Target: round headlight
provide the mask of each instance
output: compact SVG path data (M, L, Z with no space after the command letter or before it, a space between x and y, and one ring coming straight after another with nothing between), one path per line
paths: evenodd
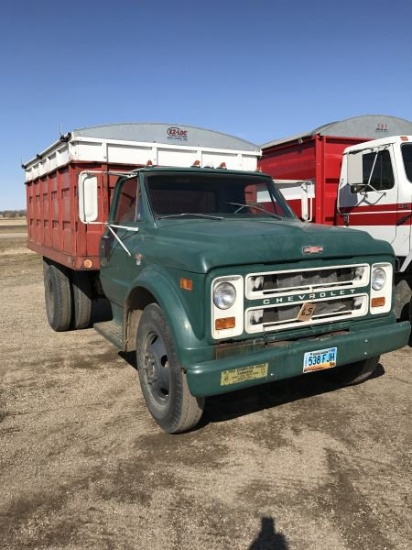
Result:
M213 302L217 308L225 310L228 309L233 305L236 299L236 289L231 283L227 282L221 282L215 286L213 293Z
M385 270L379 267L373 269L372 274L372 286L373 290L378 291L382 290L386 282L386 274Z

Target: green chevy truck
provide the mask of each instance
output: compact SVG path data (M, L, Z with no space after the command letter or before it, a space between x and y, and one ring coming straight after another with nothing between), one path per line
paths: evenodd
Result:
M151 415L167 433L176 433L192 429L201 419L206 397L243 388L320 371L340 384L353 384L364 380L375 370L380 355L404 346L409 340L410 322L397 322L392 309L394 254L389 244L374 239L365 232L307 224L298 220L269 176L257 171L199 167L160 167L149 164L116 176L107 200L101 167L79 164L72 200L77 209L76 233L81 234L74 250L42 241L34 228L28 244L44 256L46 307L49 322L56 331L90 326L92 301L103 294L111 304L112 319L94 325L96 329L121 350L136 351L136 361L142 392ZM28 196L35 195L36 178L28 177ZM110 202L111 206L105 225L98 218ZM31 218L37 220L34 207ZM99 248L94 251L93 238Z

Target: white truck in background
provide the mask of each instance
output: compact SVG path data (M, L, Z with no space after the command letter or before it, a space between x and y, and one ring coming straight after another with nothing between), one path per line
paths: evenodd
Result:
M397 259L395 282L395 311L398 318L412 318L412 122L394 117L381 115L367 115L329 124L307 133L273 141L262 146L261 169L272 176L288 202L302 220L327 225L345 226L366 231L374 237L389 242L393 248Z

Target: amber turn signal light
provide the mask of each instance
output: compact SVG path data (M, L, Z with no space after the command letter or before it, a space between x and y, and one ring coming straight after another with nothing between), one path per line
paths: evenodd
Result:
M193 289L193 281L189 279L185 278L181 278L179 283L181 288L188 291L192 291Z
M219 331L217 330L231 329L235 327L235 317L230 317L226 318L223 318L215 320L215 330Z
M372 298L371 303L371 307L383 307L385 304L385 297L375 297L377 298Z

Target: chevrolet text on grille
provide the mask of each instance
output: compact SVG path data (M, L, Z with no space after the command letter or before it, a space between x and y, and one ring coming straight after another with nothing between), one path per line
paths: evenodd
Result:
M335 291L313 293L309 293L278 297L271 300L267 299L263 300L263 304L276 303L280 303L312 300L342 296L349 295L356 293L357 289L354 288L350 289Z

